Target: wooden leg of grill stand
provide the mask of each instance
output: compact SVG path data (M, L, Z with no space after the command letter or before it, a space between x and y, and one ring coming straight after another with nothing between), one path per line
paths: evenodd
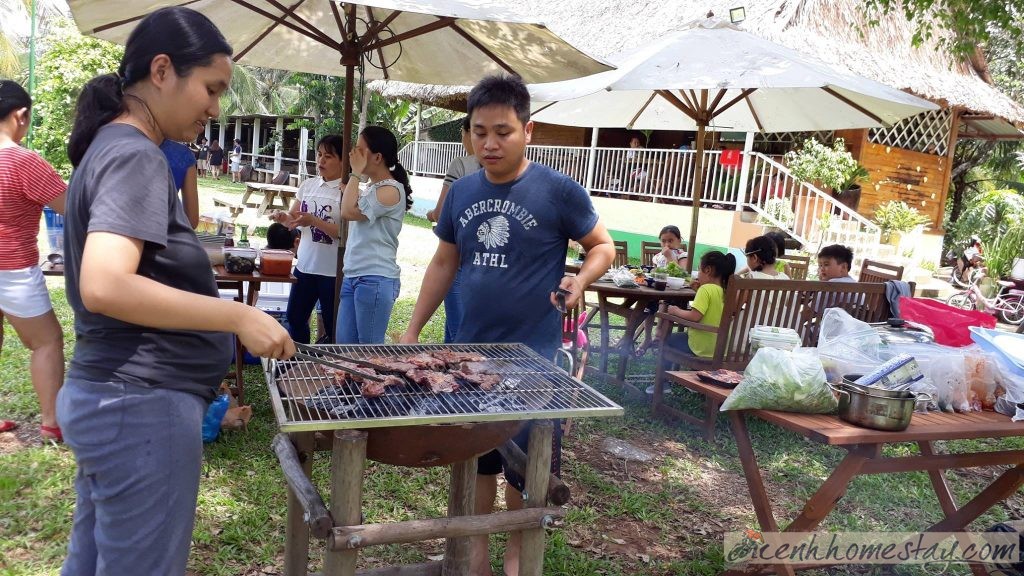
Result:
M331 461L331 491L330 510L336 526L349 526L361 524L361 517L363 474L365 465L367 436L366 432L354 430L335 431ZM344 551L326 551L324 561L324 576L355 576L358 550L346 550Z
M307 576L308 572L309 548L309 529L304 517L303 507L289 487L288 493L284 576ZM300 455L305 455L305 459L302 463L303 470L308 477L311 473L313 458L313 432L307 433L294 433L289 436Z
M546 505L549 476L551 472L551 460L553 425L550 420L536 421L530 431L528 450L528 460L525 481L524 508L540 508ZM521 531L520 576L542 576L545 548L545 534L544 527Z
M473 458L452 464L448 509L448 517L469 516L475 514L475 488L477 472L477 458ZM448 538L441 572L443 576L472 576L470 572L470 538Z

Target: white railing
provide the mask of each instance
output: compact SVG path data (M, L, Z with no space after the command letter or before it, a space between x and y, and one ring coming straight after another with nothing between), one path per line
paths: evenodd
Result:
M826 241L829 230L843 230L850 233L866 233L877 241L880 233L878 226L811 184L799 182L782 164L763 154L751 153L749 160L749 183L742 204L756 211L763 221L784 230L805 245ZM839 222L847 223L839 226Z
M762 223L783 229L807 247L812 248L822 243L841 243L866 247L878 244L880 230L875 224L813 185L799 182L781 162L782 158L752 152L744 162L747 173L745 189L741 190L743 166L723 162L722 150L705 151L701 201L702 205L753 209ZM586 147L544 146L527 146L527 157L567 174L595 195L638 200L658 199L670 203L692 202L696 152L689 150L610 148L594 148L593 174L588 177L588 164L592 150ZM411 171L420 175L443 176L451 160L465 153L461 143L421 142L408 143L399 153L399 161Z

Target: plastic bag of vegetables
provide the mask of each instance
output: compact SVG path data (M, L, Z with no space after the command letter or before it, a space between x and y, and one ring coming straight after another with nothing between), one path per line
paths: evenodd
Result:
M833 394L826 384L825 373L819 360L812 349L798 349L791 351L773 348L761 348L756 353L746 368L743 379L724 401L721 410L764 409L805 413L833 413L839 405Z

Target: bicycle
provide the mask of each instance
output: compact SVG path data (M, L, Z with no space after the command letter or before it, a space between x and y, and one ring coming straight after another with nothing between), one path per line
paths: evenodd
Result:
M979 286L980 281L984 274L971 275L971 281L965 290L952 295L947 299L946 304L965 310L977 310L994 315L998 314L1006 323L1017 325L1024 323L1024 291L1012 288L1017 284L1008 281L998 280L1000 290L992 299L985 298Z
M963 265L962 259L960 259L954 264L948 282L957 288L966 289L973 283L979 280L984 276L985 269L980 266Z

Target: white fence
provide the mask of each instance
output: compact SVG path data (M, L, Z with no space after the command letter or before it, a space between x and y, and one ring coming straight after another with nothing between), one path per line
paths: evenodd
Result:
M876 225L823 191L809 184L797 181L781 162L782 158L758 153L724 157L722 150L705 151L701 201L704 205L754 210L763 223L784 229L806 246L841 241L862 245L877 244L880 231ZM570 176L595 195L642 200L656 199L669 203L692 202L696 152L691 150L570 147L568 146L527 146L527 157ZM399 161L413 173L430 176L443 176L452 160L466 153L460 143L412 142L399 152ZM591 153L594 153L593 171L589 173Z

